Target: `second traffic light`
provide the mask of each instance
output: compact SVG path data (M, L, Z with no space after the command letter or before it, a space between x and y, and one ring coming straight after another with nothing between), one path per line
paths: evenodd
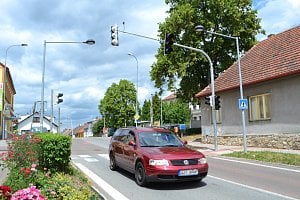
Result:
M56 103L58 104L63 102L63 99L61 98L63 95L63 93L58 93L56 97L57 97Z
M173 42L174 36L174 34L170 33L166 33L165 35L164 46L164 54L170 54L173 50L173 46L172 48L174 41Z
M111 26L111 44L114 46L119 46L118 32L118 28L116 24L115 26Z

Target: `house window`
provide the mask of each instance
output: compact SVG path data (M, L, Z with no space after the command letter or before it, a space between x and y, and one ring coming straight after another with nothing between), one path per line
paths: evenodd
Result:
M222 123L221 110L220 108L219 110L215 110L216 114L216 123L220 123L218 124ZM211 123L213 123L213 111L211 108Z
M33 117L33 123L39 123L40 121L40 117Z
M249 97L249 104L250 110L249 108L250 114L250 121L263 120L271 119L270 106L270 94L268 93L266 94L265 94L254 96Z
M216 123L222 123L221 110L221 109L217 110L216 111Z

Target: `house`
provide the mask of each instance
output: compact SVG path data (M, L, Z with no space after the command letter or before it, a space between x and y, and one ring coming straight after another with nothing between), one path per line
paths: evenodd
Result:
M0 70L1 74L0 89L1 93L0 98L1 98L0 102L1 102L0 108L1 114L0 121L1 119L1 136L0 138L2 138L6 139L8 135L9 134L13 132L14 109L14 96L16 93L14 86L9 69L9 68L4 66L4 64L0 63ZM4 90L5 87L5 95L3 94ZM5 86L4 88L4 84L5 82Z
M299 137L300 129L300 46L300 26L297 26L281 33L270 36L253 47L241 58L240 63L241 68L244 98L248 100L248 110L245 110L245 118L247 135L262 135L295 134L298 142L298 147L300 147ZM220 96L221 108L217 112L217 131L219 136L228 134L237 135L243 133L241 114L238 103L240 97L238 67L236 62L215 79L215 95ZM201 101L202 125L202 131L207 134L212 134L212 108L204 103L206 97L211 95L211 87L207 86L195 96Z
M18 134L28 133L31 132L35 132L38 130L40 130L40 114L36 112L37 113L32 114L28 114L26 115L20 116L20 119L18 121ZM58 126L57 124L53 122L51 127L51 117L44 116L43 124L43 128L44 128L43 132L48 132L57 133L58 131ZM52 131L51 129L52 126Z

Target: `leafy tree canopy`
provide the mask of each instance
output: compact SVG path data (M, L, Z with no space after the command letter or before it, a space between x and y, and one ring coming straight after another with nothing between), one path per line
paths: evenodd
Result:
M201 49L207 53L211 59L213 64L215 75L216 76L230 66L237 58L235 40L232 39L210 34L204 32L200 33L195 32L195 26L202 25L208 30L226 35L239 37L239 46L241 53L249 50L256 42L255 36L259 33L264 33L260 25L260 20L257 16L257 11L252 9L252 0L164 0L170 6L169 15L164 22L159 24L159 38L164 41L165 33L174 33L174 42L188 46ZM207 59L199 53L181 48L173 45L173 50L170 54L164 55L164 44L162 44L156 55L156 61L152 66L150 74L157 88L161 88L166 82L170 91L174 87L176 80L180 80L180 87L177 91L177 96L187 102L191 100L195 95L198 92L208 85L210 81L210 68Z
M127 80L120 80L119 84L114 83L109 87L105 93L104 98L100 100L100 103L98 107L100 113L106 120L107 127L115 127L132 126L134 125L134 121L136 97L136 90L134 84Z

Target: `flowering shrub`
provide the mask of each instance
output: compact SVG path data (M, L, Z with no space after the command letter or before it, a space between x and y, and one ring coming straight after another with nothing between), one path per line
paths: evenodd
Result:
M2 185L4 186L0 186L0 199L3 200L9 200L11 195L11 188L8 186Z
M38 163L38 152L40 140L38 137L33 137L33 135L29 134L24 134L20 136L18 135L12 135L12 138L8 144L8 150L7 155L4 161L5 161L6 166L9 170L13 168L29 167L33 163Z
M45 200L44 196L41 194L40 190L36 189L36 187L34 186L30 186L30 187L23 189L19 190L12 195L11 200L27 200L31 199L38 200Z

